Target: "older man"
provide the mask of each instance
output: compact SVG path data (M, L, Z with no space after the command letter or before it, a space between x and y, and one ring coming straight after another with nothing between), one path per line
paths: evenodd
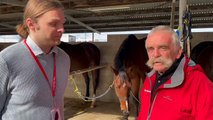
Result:
M177 36L175 32L170 27L166 26L157 26L149 33L146 42L146 47L149 58L147 65L153 69L147 76L140 93L141 103L141 107L139 115L137 120L213 120L213 85L203 72L202 68L191 60L183 55L181 47Z

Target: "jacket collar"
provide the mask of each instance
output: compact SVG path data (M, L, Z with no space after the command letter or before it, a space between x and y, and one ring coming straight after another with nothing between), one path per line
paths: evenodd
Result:
M169 80L164 84L164 88L170 88L178 86L182 84L184 79L184 66L186 59L187 58L182 58L181 62L180 63L172 76L170 80Z
M190 66L194 66L196 65L193 61L188 59L187 57L183 57L180 62L180 63L172 76L171 79L169 79L166 83L161 86L161 88L171 88L176 87L182 84L184 80L184 76L185 66L186 68L188 64ZM147 74L147 77L150 78L157 73L155 72L157 71L153 70Z

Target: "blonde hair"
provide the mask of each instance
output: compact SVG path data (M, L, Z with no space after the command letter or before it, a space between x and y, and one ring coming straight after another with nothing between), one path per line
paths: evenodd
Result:
M27 18L31 18L31 19L36 21L37 17L38 18L45 13L51 10L56 9L64 9L63 5L59 2L61 1L55 0L29 0L25 8L24 13L23 19L23 23L16 26L16 31L20 36L21 38L26 39L29 33L28 27L27 26L25 22L25 21Z

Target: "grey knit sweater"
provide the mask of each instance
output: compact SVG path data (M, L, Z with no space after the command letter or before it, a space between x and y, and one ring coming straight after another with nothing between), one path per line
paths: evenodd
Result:
M57 52L56 53L57 78L56 95L53 99L51 92L50 85L52 84L53 68L53 58L52 54L46 55L47 54L42 54L37 57L41 63L49 79L49 84L45 78L42 73L37 64L34 60L29 51L22 41L21 42L10 46L0 52L0 120L51 120L51 111L53 107L53 100L55 101L56 106L60 109L60 113L63 120L63 103L64 93L67 83L70 65L70 60L68 56L64 51L57 47L56 48Z

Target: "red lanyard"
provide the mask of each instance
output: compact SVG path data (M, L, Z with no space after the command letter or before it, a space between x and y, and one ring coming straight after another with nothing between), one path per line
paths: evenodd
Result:
M31 49L26 42L26 40L24 40L25 45L26 45L30 52L35 61L39 67L44 76L48 83L49 83L49 81L45 71L40 62ZM56 62L55 53L53 53L54 61L54 67L53 74L52 89L52 95L54 98L56 91Z

